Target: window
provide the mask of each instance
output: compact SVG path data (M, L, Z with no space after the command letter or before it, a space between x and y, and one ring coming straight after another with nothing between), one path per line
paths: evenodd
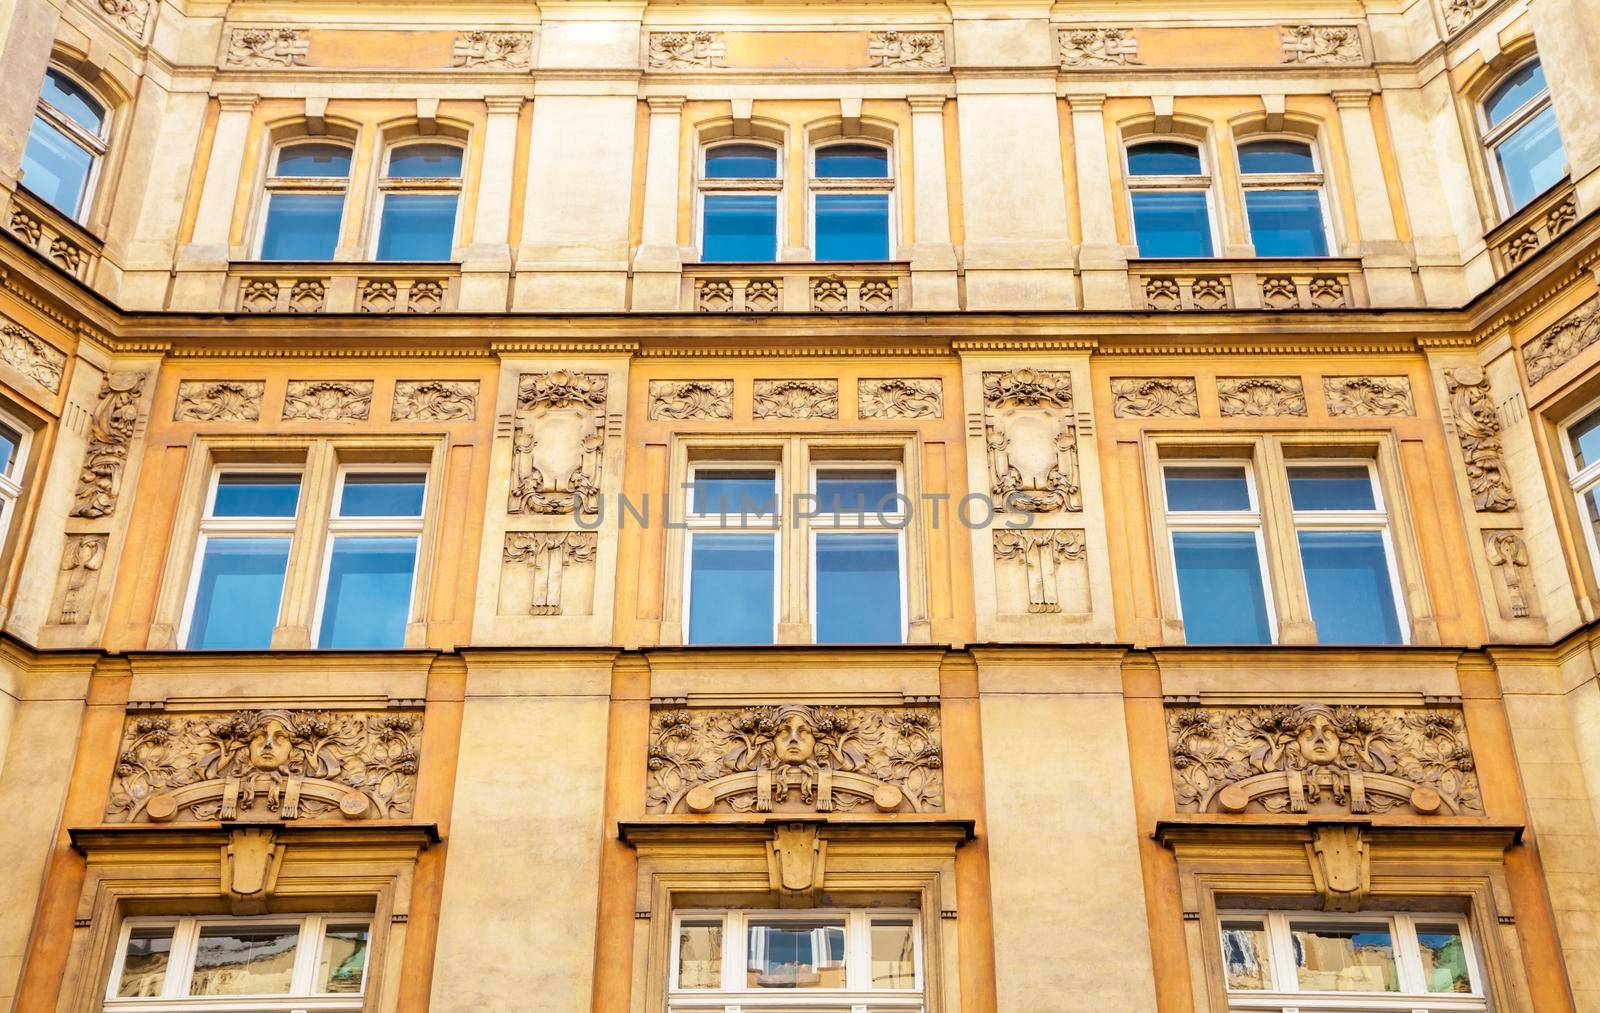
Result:
M1403 643L1397 606L1397 581L1389 538L1388 521L1370 463L1289 465L1288 481L1302 569L1320 643L1393 644Z
M1275 639L1264 560L1261 514L1250 469L1241 463L1169 465L1164 471L1163 484L1174 565L1187 642L1193 644L1222 643L1232 644L1271 643Z
M319 610L317 647L323 648L389 649L403 645L412 600L425 493L425 477L419 473L348 467L341 472L335 492L335 508L331 518Z
M316 141L282 145L275 151L272 167L266 182L266 204L259 256L262 260L308 261L332 261L339 241L351 165L351 149L336 143Z
M21 163L21 182L28 190L73 219L80 220L87 214L96 170L107 149L106 140L108 120L106 107L84 87L58 69L48 68Z
M1276 913L1227 913L1220 916L1222 970L1232 1010L1269 1011L1313 1008L1330 1013L1481 1011L1488 1009L1485 989L1465 921L1457 916L1433 914L1333 915L1294 912Z
M240 469L217 472L212 483L201 522L195 569L187 607L183 642L188 649L268 649L278 618L301 488L300 474Z
M891 258L891 196L894 189L888 148L866 143L840 143L814 149L810 187L813 212L814 259L818 261L877 261Z
M1250 233L1258 257L1324 257L1329 253L1323 182L1311 144L1297 140L1264 139L1240 144L1238 155Z
M463 150L456 145L430 142L396 146L388 152L386 168L379 182L380 214L375 259L381 261L450 261L453 255L457 214L462 182Z
M778 999L784 1012L920 1009L923 999L923 968L919 918L913 911L859 909L844 911L735 911L681 912L674 920L668 1012L716 1008L743 1003L745 1009L764 1008Z
M108 1013L131 1011L216 1013L246 1009L263 1013L287 1013L304 1010L361 1010L367 981L370 921L362 916L314 915L307 916L140 918L129 918L123 923L103 1008Z
M700 465L692 469L686 516L688 524L688 642L694 644L762 644L775 642L779 535L778 480L776 467Z
M770 262L777 260L779 233L779 198L782 188L778 148L764 144L743 142L717 145L704 150L700 187L701 213L701 256L704 261L737 261Z
M1541 64L1535 58L1517 69L1489 95L1482 108L1486 127L1485 141L1491 151L1506 212L1515 212L1568 175L1566 158Z
M904 552L901 531L906 526L908 502L904 499L897 467L831 464L813 469L813 494L817 500L816 515L810 520L813 540L812 623L817 644L896 643L904 640L905 622Z
M1215 256L1210 203L1211 182L1198 145L1184 141L1158 140L1129 145L1126 151L1128 185L1139 257L1167 257L1202 258Z
M21 478L25 468L31 433L30 429L4 414L0 414L0 544L4 541L21 495Z
M1592 406L1566 427L1564 435L1571 489L1576 497L1580 514L1585 520L1584 529L1592 560L1600 560L1600 406Z

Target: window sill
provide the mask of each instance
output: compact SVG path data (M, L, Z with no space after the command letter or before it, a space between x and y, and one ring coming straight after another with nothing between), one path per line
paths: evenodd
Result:
M228 300L239 313L397 312L432 313L455 309L461 268L458 262L364 261L360 262L290 261L234 261L229 269Z
M680 308L690 311L716 313L818 312L885 312L910 307L910 262L895 260L885 261L725 262L695 262L684 264Z
M103 249L103 241L89 230L19 184L4 212L4 227L25 245L61 269L82 281L88 281Z
M1540 250L1568 230L1576 222L1577 210L1574 185L1568 177L1508 217L1485 235L1485 241L1492 251L1499 274L1504 275L1531 258Z
M1128 261L1130 295L1135 309L1166 311L1257 309L1280 310L1321 310L1361 308L1369 304L1359 258L1313 257L1309 258L1178 259L1174 258L1138 258Z

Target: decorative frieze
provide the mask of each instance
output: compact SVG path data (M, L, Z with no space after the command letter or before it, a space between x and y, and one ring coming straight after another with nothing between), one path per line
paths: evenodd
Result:
M722 32L704 31L675 31L671 32L653 32L649 34L646 62L647 68L653 70L686 70L725 67L726 48Z
M1311 703L1168 710L1168 730L1176 801L1180 812L1354 813L1382 813L1404 807L1419 814L1478 815L1483 813L1474 763L1461 713L1457 709L1327 705Z
M862 379L858 381L858 416L863 419L926 419L943 417L942 381L938 379L918 379L887 378L883 379Z
M1543 331L1531 341L1523 345L1521 350L1529 382L1535 384L1600 340L1600 297L1592 297L1563 318Z
M98 0L100 9L116 23L127 31L137 40L142 40L148 20L150 5L148 0Z
M267 68L303 66L309 49L309 33L307 29L284 27L250 27L229 29L227 46L223 59L223 66L229 68Z
M1307 409L1303 381L1297 377L1245 377L1241 378L1219 378L1216 383L1221 414L1225 417L1280 417L1287 416L1306 417Z
M1138 57L1137 42L1132 29L1115 27L1083 27L1062 29L1058 35L1058 54L1061 67L1071 69L1136 65L1142 62Z
M403 380L397 381L391 415L393 421L440 422L461 422L474 420L476 416L479 381Z
M186 422L254 422L259 420L265 385L264 381L183 381L179 383L173 421Z
M1516 216L1526 222L1525 226L1497 241L1495 247L1502 259L1506 269L1516 266L1529 259L1536 253L1568 230L1577 218L1576 196L1569 185L1560 191L1554 201L1542 207L1537 203Z
M929 705L889 707L829 706L787 703L769 706L656 710L652 713L646 775L646 806L650 813L937 812L944 810L939 708Z
M1020 564L1025 568L1027 595L1027 612L1034 614L1051 614L1063 612L1060 597L1060 577L1063 563L1086 560L1086 550L1083 531L1062 529L1009 529L1001 528L992 533L995 560Z
M779 380L756 380L754 384L753 414L756 419L838 419L839 380L833 379L783 379Z
M1409 382L1405 377L1346 376L1348 377L1324 377L1324 391L1330 416L1369 417L1411 416L1415 414Z
M60 392L67 355L15 322L0 320L0 360L52 394Z
M1533 614L1530 562L1526 545L1518 531L1497 529L1483 531L1485 555L1494 573L1498 601L1503 618L1511 619L1528 617Z
M374 385L372 381L322 380L288 382L283 414L283 420L296 420L334 422L353 422L366 421L369 417Z
M417 779L422 719L417 714L388 711L326 711L262 709L175 716L128 716L105 816L110 823L323 819L392 819L410 816Z
M527 32L477 30L458 32L452 50L454 67L517 70L530 68L533 45L533 35Z
M1444 16L1447 32L1453 35L1469 25L1484 10L1492 4L1495 0L1443 0Z
M68 536L62 557L59 602L55 621L63 625L78 625L88 622L88 611L83 607L87 598L92 605L92 599L105 558L109 535L98 533Z
M1116 378L1112 382L1113 414L1120 418L1199 417L1196 381L1191 377Z
M540 514L595 513L599 510L599 487L603 458L608 376L558 370L540 374L524 374L519 377L512 449L513 463L508 512Z
M1507 475L1500 436L1501 424L1490 394L1487 377L1480 368L1462 367L1443 371L1458 441L1463 453L1468 482L1476 511L1484 512L1506 512L1516 508L1516 499Z
M868 54L870 66L877 68L928 70L945 68L947 63L945 42L943 32L907 32L895 30L871 32L868 39Z
M1283 63L1319 65L1361 64L1366 61L1359 29L1352 25L1299 25L1283 27L1280 31Z
M102 379L97 404L89 423L88 443L71 513L73 517L94 518L109 516L115 511L132 439L138 422L139 404L147 377L141 373L108 373Z
M760 312L774 312L781 308L782 294L782 278L769 278L708 277L695 279L695 311L713 313Z
M551 616L562 614L562 596L566 569L574 564L594 564L597 540L595 532L507 532L502 560L507 564L526 565L531 571L532 583L529 610L530 615Z
M653 420L660 419L679 421L710 421L732 419L732 380L689 380L685 381L653 380L648 384L648 417Z
M1074 404L1070 374L1025 368L1006 372L983 373L984 429L989 463L991 495L1008 509L1039 513L1082 510Z

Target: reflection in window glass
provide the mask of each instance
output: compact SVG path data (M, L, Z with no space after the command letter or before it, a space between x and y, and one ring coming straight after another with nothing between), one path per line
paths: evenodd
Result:
M680 924L678 941L679 963L677 987L683 989L712 989L721 987L722 971L723 927L721 921L705 922L686 922Z
M1518 128L1497 145L1496 152L1507 188L1507 197L1512 209L1520 208L1566 177L1566 156L1552 107L1547 105L1542 111Z
M786 920L771 922L752 922L748 927L747 988L843 988L845 984L845 932L842 923L819 920Z
M1173 532L1173 551L1186 642L1193 644L1235 644L1268 643L1272 640L1255 534L1249 531Z
M1600 411L1596 411L1569 427L1569 437L1577 467L1581 469L1600 460Z
M338 514L341 517L418 517L422 515L425 484L423 477L415 474L352 473L345 476Z
M871 922L871 965L872 987L884 989L910 989L916 987L915 955L915 936L911 919L880 919Z
M21 444L21 434L10 426L0 423L0 475L13 476L17 458L17 451Z
M769 146L750 144L728 144L711 149L706 152L706 177L711 179L748 178L770 179L778 177L777 150Z
M1152 142L1130 147L1127 152L1128 172L1134 176L1180 176L1201 175L1202 164L1198 150L1195 146L1178 142Z
M1320 644L1398 644L1401 638L1383 535L1380 531L1331 531L1301 530L1298 536L1306 586Z
M775 535L694 533L691 539L690 614L688 639L691 644L766 644L774 642L774 619Z
M267 649L279 612L290 539L282 538L210 538L205 542L187 643L188 649Z
M1251 509L1250 496L1244 467L1232 466L1180 466L1165 468L1164 479L1168 510L1176 512L1199 512L1244 511Z
M349 175L351 159L350 149L339 145L324 143L307 143L285 147L280 151L275 174L280 177L343 178Z
M776 508L776 479L773 471L698 468L694 473L692 488L692 511L701 516L718 515L753 517L772 514Z
M1258 257L1322 257L1328 254L1326 234L1323 224L1320 194L1313 190L1274 190L1251 190L1246 193L1246 206L1251 238Z
M41 116L34 119L21 165L22 172L21 181L28 190L68 216L75 217L79 214L94 161L94 155Z
M888 153L886 149L866 144L841 144L818 149L815 155L815 174L817 178L887 178L889 174L888 167Z
M818 469L816 480L817 509L822 514L894 513L906 505L897 499L897 475L893 469Z
M1139 256L1148 258L1171 257L1196 258L1213 256L1213 250L1206 193L1198 191L1140 191L1133 194L1134 222Z
M1498 125L1531 100L1545 92L1546 82L1541 63L1535 59L1511 75L1491 95L1485 103L1486 113L1491 126Z
M774 195L718 194L704 197L703 259L707 261L747 261L770 262L777 258L777 200Z
M1301 142L1286 140L1263 140L1240 145L1238 157L1241 172L1247 174L1300 174L1316 172L1315 162L1309 145Z
M1473 991L1463 939L1457 925L1417 925L1417 934L1424 977L1427 991L1431 993L1469 993Z
M462 160L462 149L453 145L439 144L412 144L395 150L391 153L387 175L392 178L454 178L461 176Z
M900 643L903 639L903 622L900 609L899 534L818 533L816 537L816 643Z
M132 928L125 952L117 993L118 997L153 997L161 994L171 957L173 931L170 927Z
M385 194L376 256L379 261L447 261L452 257L458 197L456 193Z
M262 242L261 260L318 261L332 260L337 245L344 202L343 194L274 193L269 197L267 221Z
M1270 989L1272 985L1266 930L1261 922L1224 922L1222 926L1222 955L1229 990L1257 990Z
M368 952L368 928L364 925L347 926L331 926L324 933L315 979L317 992L327 994L361 994Z
M295 516L300 486L299 476L246 473L225 473L219 476L210 517L240 517L291 518Z
M1368 511L1376 509L1371 473L1366 467L1358 465L1329 465L1331 466L1291 467L1288 472L1292 505L1294 510L1325 511Z
M47 70L41 91L41 98L59 112L90 134L99 135L104 124L104 106L91 96L89 92L64 74L52 68Z
M418 542L417 537L339 537L332 542L318 646L325 649L385 649L403 647L409 613Z
M1365 992L1397 992L1399 988L1393 944L1387 925L1340 926L1305 923L1294 923L1291 927L1294 956L1300 988L1307 991Z
M288 993L290 987L299 932L293 927L264 927L249 929L216 926L202 928L188 994L193 996L214 995L271 995Z
M871 260L886 260L889 256L889 195L881 194L817 194L816 199L816 259L820 261Z

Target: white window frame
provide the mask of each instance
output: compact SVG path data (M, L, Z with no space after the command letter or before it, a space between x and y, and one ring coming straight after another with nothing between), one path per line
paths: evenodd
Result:
M1254 920L1263 924L1268 942L1267 964L1275 986L1289 986L1270 989L1226 989L1227 967L1217 968L1228 997L1230 1013L1297 1013L1479 1013L1489 1010L1484 972L1467 919L1454 913L1396 912L1344 914L1305 911L1219 910L1214 930L1219 940L1225 923ZM1400 992L1299 991L1290 924L1322 922L1330 927L1387 926L1393 946ZM1451 924L1460 934L1474 993L1435 993L1427 992L1417 935L1417 925Z
M1386 565L1401 643L1410 643L1410 625L1397 562L1391 524L1375 462L1365 459L1291 458L1285 462L1286 477L1298 468L1341 467L1360 467L1366 471L1373 495L1374 509L1361 511L1300 510L1292 508L1292 492L1290 503L1295 539L1295 549L1298 554L1300 531L1377 531L1381 533ZM1307 606L1310 611L1310 592L1307 586Z
M1580 522L1592 563L1600 573L1600 534L1595 531L1596 524L1591 521L1588 497L1591 492L1600 492L1600 457L1584 466L1579 465L1571 431L1574 427L1600 412L1600 399L1589 403L1559 426L1559 434L1570 489L1576 501Z
M422 263L453 263L463 227L462 201L468 152L465 144L456 138L441 137L409 137L389 143L383 151L381 168L376 185L378 198L373 202L372 225L367 259L376 263L381 240L384 209L390 194L455 195L456 201L451 231L451 257L440 261L426 261ZM396 151L419 145L437 145L457 148L462 159L462 175L454 177L394 177L389 174L390 163ZM389 261L386 263L405 263L405 261Z
M1134 247L1139 247L1134 201L1134 193L1165 191L1200 192L1204 193L1212 251L1204 259L1216 258L1219 254L1220 236L1214 190L1214 174L1211 170L1209 146L1204 140L1182 135L1145 135L1123 140L1122 155L1129 228ZM1172 143L1193 147L1199 157L1201 173L1197 175L1136 175L1131 171L1129 157L1133 149L1155 143Z
M817 496L818 472L823 471L894 471L897 498L895 511L879 516L875 511L835 514L821 512L819 499L816 513L808 517L807 546L809 602L809 618L813 643L823 643L818 637L818 606L819 602L817 552L818 534L842 534L846 535L894 533L897 537L897 556L900 626L898 643L906 643L909 627L906 547L906 531L909 521L906 505L905 474L901 462L881 461L813 461L809 465L809 493Z
M104 989L103 1013L226 1013L245 1010L267 1013L312 1013L362 1010L372 980L373 920L370 914L328 914L305 915L138 917L124 919L117 938L117 946ZM220 927L246 929L252 926L297 928L296 958L289 992L264 996L185 996L190 983L202 929ZM324 934L329 928L360 925L367 929L367 948L360 993L320 993L312 991ZM160 997L121 997L117 995L131 935L136 929L172 927L172 947L162 993Z
M773 594L771 644L778 644L778 629L782 611L782 579L784 550L781 526L783 486L783 465L781 461L728 461L704 460L690 463L683 499L683 516L686 529L682 590L683 612L683 637L686 644L694 645L689 638L693 615L692 583L694 559L694 538L697 533L716 534L771 534L773 543ZM700 470L730 472L771 473L774 481L773 512L769 514L697 514L694 508L694 483ZM737 517L738 524L728 521L729 516Z
M18 435L14 458L8 470L0 470L0 545L4 544L23 493L21 478L26 469L34 431L18 417L8 412L0 411L0 423Z
M900 1010L921 1012L925 1007L926 979L921 913L914 909L876 908L824 908L800 910L684 909L674 912L666 988L668 1013L698 1010L719 1011L736 1008L745 1011L776 1010L788 1013L869 1009L876 1013ZM807 921L834 918L844 923L846 950L846 989L762 989L745 986L747 963L747 928L751 922ZM912 989L873 988L871 982L871 922L908 920L914 941L916 986ZM722 920L722 989L683 989L678 987L681 929L684 922L697 923Z
M65 78L84 91L100 106L102 111L100 132L96 134L85 129L45 99L42 86L36 100L35 113L91 155L91 164L84 183L84 190L76 212L69 213L51 204L52 208L80 224L86 221L92 209L103 162L108 151L113 112L111 105L95 90L78 77L58 65L52 64L47 69ZM24 151L29 139L24 137ZM21 185L27 185L24 178Z
M1251 532L1254 537L1271 643L1279 643L1279 624L1270 568L1267 561L1264 518L1258 492L1254 462L1243 458L1178 458L1162 460L1160 473L1161 499L1166 526L1167 547L1172 567L1173 587L1179 618L1183 617L1182 591L1177 559L1175 534L1183 532ZM1249 509L1238 511L1174 511L1168 502L1166 476L1168 470L1185 468L1243 468L1249 502Z
M705 201L708 196L773 195L775 207L775 227L773 263L780 262L785 245L785 149L781 143L758 137L729 137L706 142L701 145L697 160L694 225L694 244L701 261L705 263ZM709 154L718 148L738 145L753 145L774 150L776 173L772 178L758 177L708 178L706 167Z
M898 250L897 236L898 211L895 157L895 150L892 144L874 139L853 137L832 137L811 145L807 153L807 236L813 261L820 263L850 263L850 261L821 261L817 259L817 239L816 202L818 194L857 195L887 194L887 261L895 261ZM876 148L884 151L887 175L883 177L849 177L819 178L816 171L816 158L819 152L838 146L863 146Z
M182 650L189 650L188 641L195 609L207 543L210 538L283 537L289 539L291 555L298 522L305 509L305 473L302 467L269 464L225 464L213 468L209 478L194 551L177 642ZM290 517L213 517L212 513L221 477L226 474L246 474L284 476L294 475L299 481L295 515ZM280 589L280 611L274 622L274 627L281 623L287 586L287 564L286 560L284 584Z
M337 258L339 247L343 238L346 214L349 210L351 177L355 167L354 147L342 139L330 137L298 136L281 141L272 147L269 171L264 181L258 226L252 247L252 260L262 260L265 239L271 215L271 203L276 195L321 195L338 194L341 198L340 222L336 238L334 255L328 262ZM287 149L305 145L319 144L344 148L350 156L350 166L344 177L312 176L281 176L277 172L282 153Z
M1499 123L1490 125L1488 102L1512 77L1532 63L1542 63L1540 56L1534 53L1499 75L1493 86L1485 92L1483 100L1477 103L1477 113L1496 197L1504 219L1537 201L1537 195L1526 204L1513 206L1503 166L1499 156L1500 145L1550 106L1552 101L1547 77L1545 89L1528 100ZM1566 153L1565 139L1561 138L1564 156ZM1570 154L1566 165L1570 175Z
M345 464L339 467L335 481L332 500L328 507L328 520L316 590L314 614L308 634L315 650L342 650L338 648L326 648L321 645L321 632L331 570L332 553L336 541L341 538L390 538L411 536L417 543L406 604L407 626L411 623L421 562L422 538L429 494L428 468L422 464L394 463ZM422 503L416 516L377 517L373 516L343 517L340 512L346 479L352 474L415 475L423 484ZM392 647L378 649L398 649L405 646L403 642Z
M1254 245L1254 236L1250 226L1248 200L1250 191L1282 190L1289 191L1314 190L1317 195L1320 218L1328 257L1336 256L1339 248L1332 228L1330 205L1319 145L1307 137L1291 134L1252 134L1235 139L1235 156L1242 193L1242 207L1247 234ZM1311 154L1313 170L1307 173L1246 173L1243 168L1242 149L1253 143L1277 141L1303 145Z

